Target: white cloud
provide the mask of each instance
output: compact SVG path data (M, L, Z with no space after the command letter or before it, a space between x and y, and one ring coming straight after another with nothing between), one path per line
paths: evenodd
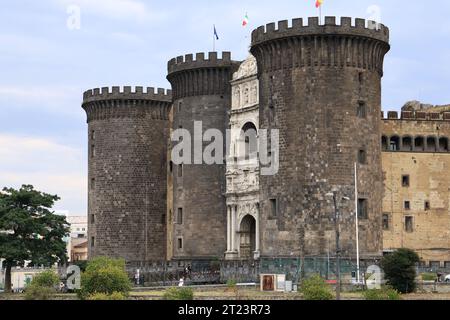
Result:
M78 5L81 10L81 20L84 12L100 16L104 16L112 19L129 20L133 20L138 22L153 21L160 21L167 18L167 14L161 12L151 11L143 1L133 0L54 0L59 4L67 7L71 5Z
M71 114L79 114L80 112L79 105L82 98L82 90L78 88L66 86L22 86L0 85L0 104L6 106L14 105L15 107L23 109L45 109L48 111Z
M68 210L73 214L86 214L86 207L87 183L85 163L82 150L77 149L60 144L45 138L9 135L0 133L0 188L5 187L13 187L17 188L24 184L33 184L37 190L59 195L61 199L54 208L62 210Z

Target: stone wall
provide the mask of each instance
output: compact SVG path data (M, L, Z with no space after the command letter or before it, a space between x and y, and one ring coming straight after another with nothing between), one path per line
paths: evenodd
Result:
M344 253L355 254L354 163L358 161L358 153L364 149L365 159L358 167L359 196L367 201L368 212L367 219L360 219L360 249L362 256L380 255L382 251L381 224L382 177L380 143L381 79L383 71L383 58L389 49L387 28L383 26L378 30L366 28L364 20L357 19L353 28L351 18L342 18L341 25L336 25L335 18L327 17L324 26L319 25L317 18L310 18L306 27L301 19L295 20L289 29L287 21L279 21L277 30L274 23L253 31L251 52L257 59L260 90L260 129L280 129L280 170L275 176L260 176L261 226L261 256L294 255L325 255L329 249L334 250L334 209L330 198L325 195L334 190L338 191L338 203L341 213L341 244ZM362 116L357 115L359 105L365 109ZM271 199L276 200L277 208L273 213ZM343 196L349 197L351 201L340 201Z
M403 247L415 250L427 264L431 262L438 262L443 268L446 262L450 267L450 175L450 154L447 141L447 148L439 147L439 141L450 137L450 121L383 119L382 124L383 139L389 143L398 138L399 143L398 150L393 150L391 146L384 150L382 157L383 165L385 190L383 202L383 212L388 221L388 225L383 234L384 249L388 251ZM412 230L406 230L406 217L412 217ZM414 141L424 138L425 145L414 145ZM437 145L432 151L430 145L432 141L436 141ZM409 180L407 184L402 180L405 175ZM405 207L405 202L409 202L409 209Z
M229 118L228 114L231 105L230 82L232 74L238 67L240 63L232 61L230 53L222 52L222 58L218 58L217 53L213 52L206 59L204 54L197 54L195 60L192 54L170 60L168 66L168 79L171 83L174 91L173 112L173 129L187 129L191 136L191 155L190 164L177 164L173 166L173 214L175 223L173 233L173 258L188 258L223 257L226 247L225 163L221 158L222 164L215 164L209 165L203 162L201 157L204 147L212 142L195 141L200 148L200 152L195 152L194 136L194 122L201 121L202 130L197 140L201 140L204 132L209 129L218 129L225 138L225 129L228 128ZM178 221L180 210L182 214L182 221ZM222 146L225 152L225 139ZM173 141L172 147L178 143Z
M88 232L89 240L89 257L100 256L120 257L129 260L140 260L159 259L165 256L166 246L166 166L168 129L168 112L170 108L171 95L160 88L157 93L150 87L145 94L140 86L133 91L127 86L122 93L118 87L114 87L111 92L108 88L89 90L84 95L83 107L88 115L89 150L89 189L88 202L89 224Z

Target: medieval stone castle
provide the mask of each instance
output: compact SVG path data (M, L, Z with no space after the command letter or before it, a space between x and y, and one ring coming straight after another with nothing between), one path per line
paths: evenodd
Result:
M426 263L450 267L450 149L450 106L434 107L414 102L406 104L400 116L396 111L383 114L381 106L381 82L384 58L389 49L389 29L383 25L360 19L326 17L322 25L316 17L268 24L253 31L249 58L244 61L233 61L229 52L180 56L168 62L168 78L173 90L118 87L88 90L84 95L83 103L89 126L89 256L105 255L124 258L128 261L182 260L198 259L255 260L265 257L323 256L335 251L335 208L330 193L337 195L337 206L339 211L342 255L353 260L356 256L356 217L358 217L359 248L361 259L370 259L397 248L406 247L416 250ZM203 130L216 129L225 135L227 129L233 129L229 145L222 145L227 151L225 164L175 164L170 157L175 143L171 138L172 131L181 128L193 132L196 120L202 122ZM273 175L261 175L258 149L248 143L263 129L279 129L278 172Z

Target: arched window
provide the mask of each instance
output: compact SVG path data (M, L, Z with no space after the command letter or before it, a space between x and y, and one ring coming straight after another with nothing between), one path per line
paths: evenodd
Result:
M441 137L439 140L439 151L443 152L447 152L449 151L449 147L448 138L444 137Z
M388 138L386 136L382 136L382 149L383 151L387 151L388 149Z
M414 151L425 151L425 149L424 138L420 136L415 138L414 149Z
M399 151L400 149L400 138L397 136L392 136L390 140L390 151Z
M436 152L437 145L436 141L436 137L428 137L427 140L427 151L432 152Z
M413 147L412 138L408 136L402 138L402 151L413 151Z
M247 122L243 127L241 131L241 140L243 143L243 152L244 160L252 159L257 157L258 146L257 135L257 130L255 125L251 122Z

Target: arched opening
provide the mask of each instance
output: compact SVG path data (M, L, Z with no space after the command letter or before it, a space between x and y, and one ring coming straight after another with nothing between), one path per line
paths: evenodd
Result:
M253 254L256 249L256 221L254 217L250 215L246 215L241 221L239 235L240 233L240 257L244 259L248 259L253 258Z
M399 151L400 149L400 138L397 136L392 136L390 140L390 151Z
M258 146L257 135L257 130L255 125L251 122L247 122L243 127L241 131L241 140L243 144L241 156L242 155L245 161L246 160L252 159L257 157Z
M444 152L448 152L449 150L448 146L449 148L448 138L444 137L441 137L439 140L439 151Z
M414 150L417 151L425 151L424 148L424 138L419 136L415 138L415 142L414 146L415 144Z
M388 149L388 138L386 136L382 136L382 149L383 151L387 151Z
M436 152L437 143L436 142L436 138L434 137L428 137L427 140L427 151L432 152Z
M408 136L402 138L402 151L413 151L413 145L412 138Z

